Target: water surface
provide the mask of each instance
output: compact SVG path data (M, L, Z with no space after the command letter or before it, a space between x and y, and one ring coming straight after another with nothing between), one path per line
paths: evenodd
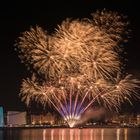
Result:
M140 128L82 128L84 129L75 128L71 129L67 128L56 128L52 129L18 129L4 130L0 130L0 140L140 140Z

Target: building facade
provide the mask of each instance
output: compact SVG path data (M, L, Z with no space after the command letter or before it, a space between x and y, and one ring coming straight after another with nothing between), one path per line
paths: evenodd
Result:
M4 116L3 107L0 107L0 127L3 127L4 125Z
M50 113L46 113L48 114L41 114L35 115L31 115L31 124L48 124L53 125L54 124L56 119L54 115Z
M21 125L19 126L27 124L26 117L26 112L12 111L8 111L7 114L7 125L10 126L18 126Z

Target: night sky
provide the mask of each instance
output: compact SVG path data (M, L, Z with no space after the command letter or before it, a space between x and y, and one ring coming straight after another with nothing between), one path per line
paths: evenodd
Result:
M127 53L126 58L128 59L127 64L127 70L133 73L139 78L140 78L140 30L140 13L139 11L140 7L137 7L138 3L134 0L79 0L75 0L75 2L69 0L65 0L65 2L58 0L47 0L44 4L40 1L31 3L27 2L20 2L22 1L10 3L5 1L5 3L0 5L0 105L4 107L5 110L20 110L25 108L24 103L21 102L18 96L20 88L21 80L29 75L29 71L27 71L25 65L21 64L16 51L14 49L14 45L15 41L23 31L29 30L31 26L39 25L50 33L52 33L55 27L59 24L66 18L90 18L90 14L98 9L102 9L105 8L109 10L116 11L128 16L128 20L130 21L130 27L132 31L131 33L131 37L125 48ZM135 109L138 109L138 104L137 102Z

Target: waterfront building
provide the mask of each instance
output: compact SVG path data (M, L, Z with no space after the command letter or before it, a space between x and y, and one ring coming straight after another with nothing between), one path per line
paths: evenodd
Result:
M8 111L7 114L7 125L10 126L19 126L27 124L26 117L26 112L12 111Z
M3 107L0 107L0 127L3 127L4 125L4 118Z
M31 114L31 124L51 124L51 125L55 123L55 116L49 112L46 114L38 114L34 115L36 114Z

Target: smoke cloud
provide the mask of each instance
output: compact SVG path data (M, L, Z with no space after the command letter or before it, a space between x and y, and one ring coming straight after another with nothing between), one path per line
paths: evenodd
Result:
M87 110L85 112L81 117L79 120L80 121L77 121L76 125L79 125L87 122L88 120L93 119L97 121L105 119L105 116L106 118L108 113L106 112L108 111L101 107L99 108L90 108Z

